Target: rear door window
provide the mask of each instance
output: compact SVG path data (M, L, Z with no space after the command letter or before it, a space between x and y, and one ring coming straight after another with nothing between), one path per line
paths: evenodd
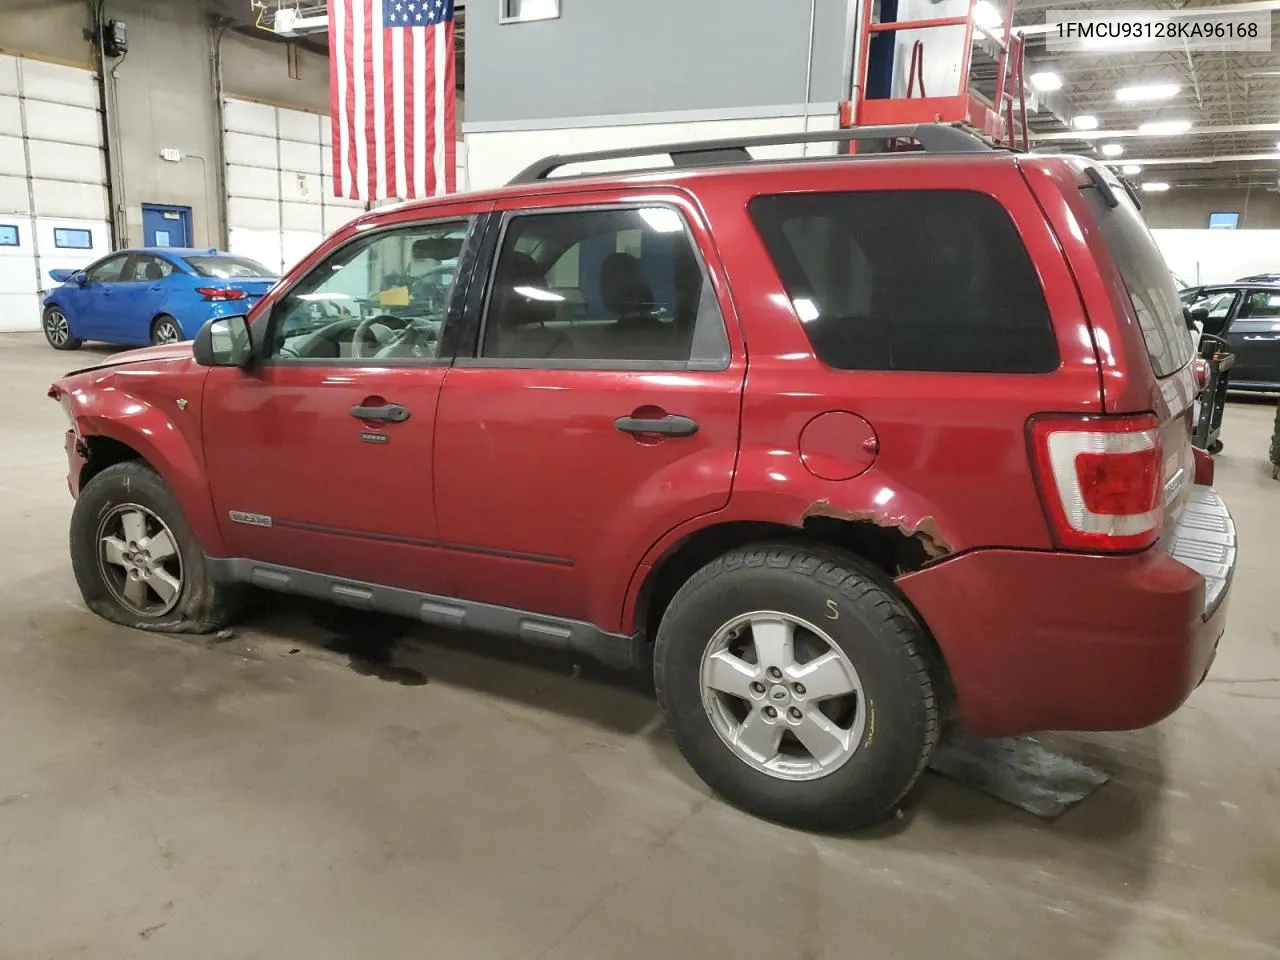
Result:
M1122 278L1142 333L1154 372L1159 377L1166 377L1180 370L1191 359L1192 343L1182 312L1182 304L1172 275L1139 212L1122 188L1117 185L1114 191L1118 204L1111 208L1096 187L1087 187L1081 191L1102 234L1111 256Z
M837 369L1045 373L1058 368L1059 355L1045 299L1028 254L1008 214L993 197L970 191L877 191L761 196L750 201L750 212L816 354L826 364Z

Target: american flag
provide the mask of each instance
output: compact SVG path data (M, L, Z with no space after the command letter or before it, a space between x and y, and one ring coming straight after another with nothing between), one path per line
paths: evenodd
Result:
M456 191L455 75L454 56L454 0L329 0L330 75L334 188L336 195L362 200L425 197Z

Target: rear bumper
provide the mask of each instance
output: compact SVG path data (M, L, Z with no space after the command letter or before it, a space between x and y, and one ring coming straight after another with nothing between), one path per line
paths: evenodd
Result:
M1198 487L1176 528L1160 545L1137 555L1107 556L993 549L972 552L897 580L932 632L951 670L962 721L978 734L1005 735L1042 730L1123 730L1151 725L1176 710L1207 674L1224 629L1236 548L1235 528L1222 500L1211 487Z

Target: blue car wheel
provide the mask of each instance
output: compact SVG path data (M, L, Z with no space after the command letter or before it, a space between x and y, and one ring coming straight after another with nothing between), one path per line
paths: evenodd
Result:
M153 345L176 343L184 339L180 326L174 318L167 315L160 315L153 323L151 331L151 341Z
M72 336L68 319L60 307L51 304L44 311L42 322L42 327L48 343L56 350L74 350L80 348L82 341L78 338Z

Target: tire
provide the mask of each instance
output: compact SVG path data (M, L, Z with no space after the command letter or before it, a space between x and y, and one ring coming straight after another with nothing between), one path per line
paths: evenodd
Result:
M1223 444L1221 440L1215 440L1210 442L1207 448L1207 452L1211 455L1215 455L1219 453L1223 450Z
M828 830L856 828L876 823L892 812L928 765L941 734L942 665L928 637L886 578L856 558L818 544L769 543L734 549L706 565L678 590L662 620L655 644L655 687L671 733L687 761L710 787L737 807L767 819L801 829ZM772 611L818 629L853 669L861 691L843 700L854 705L843 758L802 780L794 776L804 765L780 753L778 763L794 766L790 779L740 755L716 726L736 699L711 692L704 699L703 669L722 629L751 611ZM767 711L783 682L768 688L750 710L746 699L736 702L754 720L754 710ZM793 624L796 649L817 643L806 626ZM781 737L782 748L807 754L796 734ZM791 702L789 709L812 711L813 703ZM807 670L812 662L797 657L797 670ZM764 657L759 656L745 667L757 670ZM753 621L749 630L754 638L759 628ZM814 752L806 763L819 763Z
M168 344L183 341L185 337L180 325L171 315L161 314L155 318L151 327L150 338L152 345Z
M1278 403L1273 428L1273 432L1270 445L1269 458L1273 466L1272 473L1273 480L1280 477L1280 403Z
M45 308L42 318L42 329L48 343L53 349L62 351L77 350L82 344L82 340L71 335L69 322L61 308L54 305Z
M232 623L240 609L241 592L237 586L214 581L200 547L171 491L156 473L141 461L131 461L107 467L84 486L73 510L70 531L70 550L74 574L85 602L92 611L112 622L144 630L174 633L209 633ZM169 598L149 587L152 582L165 586L159 577L148 581L145 605L132 605L126 595L130 578L123 567L107 559L106 539L120 543L128 537L129 514L142 516L149 538L136 538L139 545L169 554L166 559L151 561L153 567L164 569L179 585ZM157 530L167 528L168 541L157 536Z

